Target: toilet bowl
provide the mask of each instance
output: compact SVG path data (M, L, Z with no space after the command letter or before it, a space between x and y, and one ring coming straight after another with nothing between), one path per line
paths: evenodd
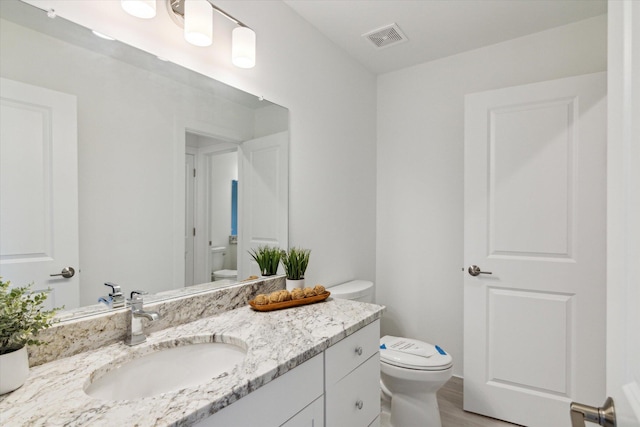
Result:
M380 352L381 380L383 393L390 402L390 425L394 427L406 427L418 425L426 427L441 427L440 414L436 396L436 392L451 378L453 361L451 356L439 347L420 341L403 337L385 336L380 339Z
M380 338L380 357L382 414L383 426L388 419L391 427L441 427L440 415L436 396L436 392L452 377L453 358L440 347L414 339L390 336ZM374 303L373 283L369 281L356 280L328 288L332 297Z

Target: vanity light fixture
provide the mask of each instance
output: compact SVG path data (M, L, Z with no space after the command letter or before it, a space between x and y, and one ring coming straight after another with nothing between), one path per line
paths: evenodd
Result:
M150 19L156 16L156 0L121 0L121 7L128 13L133 16L144 19Z
M187 41L196 46L205 47L212 44L213 30L213 9L207 0L185 0L184 5L184 36Z
M167 8L170 16L175 23L185 29L185 38L188 42L197 46L209 46L212 42L212 27L214 10L237 25L232 32L232 63L239 68L254 68L256 60L256 35L253 30L235 18L211 3L207 0L166 0Z
M256 34L251 28L240 26L233 30L232 35L232 63L236 66L242 68L252 68L255 66Z

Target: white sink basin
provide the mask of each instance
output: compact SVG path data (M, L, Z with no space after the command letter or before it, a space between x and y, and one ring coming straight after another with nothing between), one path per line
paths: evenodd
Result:
M178 347L168 348L144 355L123 363L114 369L110 369L113 363L96 371L92 377L96 377L85 386L85 393L93 397L106 400L130 400L154 396L166 392L179 390L211 382L226 375L243 362L246 355L246 350L236 345L217 342L186 344Z

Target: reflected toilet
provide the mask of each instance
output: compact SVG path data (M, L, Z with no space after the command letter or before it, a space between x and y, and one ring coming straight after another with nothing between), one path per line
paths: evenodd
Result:
M237 282L237 270L227 269L223 269L224 265L225 257L227 253L227 248L223 246L218 247L211 247L210 251L211 259L211 280L213 281L228 280L233 282Z

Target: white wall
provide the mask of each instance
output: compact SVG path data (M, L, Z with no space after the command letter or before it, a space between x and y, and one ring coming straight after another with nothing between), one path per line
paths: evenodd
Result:
M216 1L216 5L253 28L257 34L257 66L249 70L235 68L229 63L231 25L223 20L214 29L215 48L197 48L184 42L181 29L173 24L164 12L164 2L158 2L158 17L145 21L126 15L116 1L100 1L29 0L43 9L54 8L59 15L244 90L258 95L290 109L290 189L289 236L290 244L312 249L311 260L306 276L309 283L333 284L354 278L375 279L375 220L376 96L375 77L325 38L281 1Z
M453 355L455 375L462 375L463 345L463 309L462 302L463 278L463 188L464 94L469 93L606 70L606 16L600 16L587 20L379 76L378 80L377 213L377 249L376 260L377 300L388 307L382 322L382 333L409 336L438 344Z
M276 105L272 105L255 110L254 119L254 133L253 131L254 138L257 138L281 132L288 131L289 127L289 118L288 111L283 109Z

